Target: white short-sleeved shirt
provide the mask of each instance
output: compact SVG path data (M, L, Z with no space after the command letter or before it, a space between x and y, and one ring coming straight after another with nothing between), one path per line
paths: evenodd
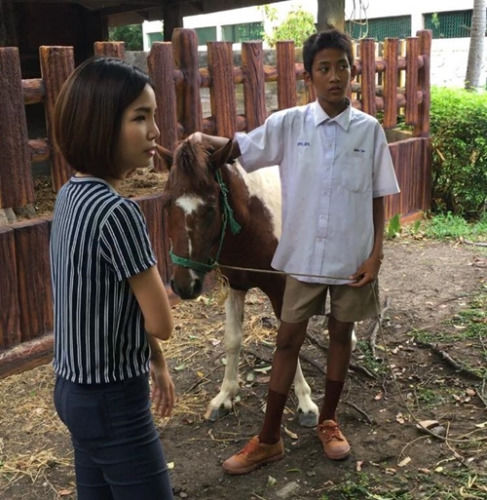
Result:
M372 198L398 193L399 189L384 131L376 119L350 106L335 118L330 118L316 100L308 105L291 108L273 113L262 126L249 132L235 134L242 154L239 160L245 170L250 171L270 165L279 165L282 191L282 235L272 262L272 266L289 274L305 274L309 276L296 276L300 281L334 284L349 283L348 279L370 255L373 247L374 236Z

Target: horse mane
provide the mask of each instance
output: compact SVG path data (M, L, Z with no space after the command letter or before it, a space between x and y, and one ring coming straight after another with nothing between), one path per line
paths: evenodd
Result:
M190 185L197 191L206 191L212 185L212 181L208 167L209 152L206 145L194 142L187 139L179 144L175 151L173 165L170 172L171 180L171 184L173 188L183 188Z

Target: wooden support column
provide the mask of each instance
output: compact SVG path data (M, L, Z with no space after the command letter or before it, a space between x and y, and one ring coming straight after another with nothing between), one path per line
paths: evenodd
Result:
M396 126L397 122L397 98L398 76L398 68L397 64L398 54L398 38L386 38L384 45L384 58L385 64L384 87L384 117L383 124L384 128L391 128Z
M265 76L264 71L262 42L244 42L242 45L242 69L244 81L243 80L245 113L247 120L247 132L259 126L265 121L267 113L265 99Z
M45 219L36 219L17 223L10 226L14 231L15 239L19 302L22 306L20 311L21 331L21 342L40 336L53 329L53 309L50 274L49 251L49 244L50 222Z
M14 231L6 226L0 226L0 257L2 282L0 286L0 350L17 344L21 341L20 318L20 309L18 295L18 284Z
M375 117L376 111L376 88L375 79L376 75L375 68L375 43L374 39L363 39L360 43L360 56L362 73L361 74L361 91L362 111Z
M200 79L198 55L197 47L198 43L196 34L194 30L178 28L174 30L172 40L175 63L177 67L181 70L183 76L183 80L181 84L177 86L177 111L178 121L183 125L183 135L186 136L193 132L202 130L202 115L200 95Z
M13 208L21 207L34 202L34 187L31 169L30 151L28 145L28 136L21 74L19 53L17 47L0 47L0 181L0 208Z
M423 96L421 104L419 106L419 119L414 131L414 136L428 137L430 130L430 105L431 101L430 82L430 62L431 54L432 34L432 30L421 30L416 33L419 38L419 53L423 60L423 64L419 71L419 81L418 83Z
M418 61L419 49L418 38L414 37L408 37L406 40L406 96L405 119L406 123L410 125L415 125L419 122L418 103L417 93L418 89Z
M120 41L108 42L98 41L94 43L94 54L98 56L112 57L122 59L123 61L125 54L125 43Z
M175 68L174 63L172 42L155 42L152 46L147 62L150 76L154 85L157 105L156 121L160 131L160 136L158 142L164 147L172 151L177 141L177 121L176 94L174 78ZM156 158L154 162L155 169L159 171L163 170L162 162Z
M163 208L163 199L162 194L157 194L138 197L133 199L139 204L147 223L148 232L157 261L158 269L164 282L168 283L170 279L171 269L171 262L169 256L169 243L167 235L167 230L166 213Z
M72 169L60 153L53 148L54 141L53 128L54 111L56 99L63 84L74 68L74 56L72 47L57 47L41 46L39 50L40 54L41 72L44 84L45 92L45 101L44 101L48 135L52 151L52 161L51 174L54 190L58 191L61 186L68 180L72 173Z
M296 82L295 59L294 42L290 41L278 41L276 45L277 70L278 102L279 109L285 109L295 106L297 101Z
M211 77L211 82L210 91L212 115L215 120L216 126L216 135L233 138L236 130L236 106L235 91L233 81L233 63L232 44L229 42L208 42L208 66Z

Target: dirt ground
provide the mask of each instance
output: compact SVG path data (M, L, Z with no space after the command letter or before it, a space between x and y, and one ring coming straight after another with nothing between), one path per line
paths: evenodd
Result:
M487 499L487 255L486 248L408 237L385 242L385 260L381 273L381 308L387 303L383 324L374 342L369 342L375 322L358 323L359 344L353 355L352 366L339 410L341 424L352 445L352 456L343 462L331 462L324 458L314 429L301 428L297 422L294 395L288 402L283 427L286 457L243 477L229 477L221 470L221 462L257 433L263 418L262 405L265 399L276 324L267 299L258 291L249 292L246 302L245 337L240 366L242 388L234 412L211 424L202 418L207 404L216 393L223 375L225 359L223 340L224 311L211 293L194 302L182 302L174 307L176 329L171 340L164 345L180 398L172 418L156 420L170 468L176 498L223 500L319 499ZM0 381L0 498L15 500L75 498L72 452L67 432L57 418L52 403L53 373L49 364ZM316 402L322 402L327 339L323 317L312 320L303 350L302 366ZM430 430L417 428L420 421ZM425 420L437 421L430 425Z

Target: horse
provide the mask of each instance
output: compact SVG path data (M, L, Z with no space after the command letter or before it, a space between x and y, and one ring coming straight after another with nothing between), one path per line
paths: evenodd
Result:
M271 271L271 261L279 240L281 228L281 193L278 166L268 167L249 174L241 166L237 160L229 161L232 144L231 140L222 148L214 150L208 145L186 139L179 144L173 154L164 148L158 148L170 170L164 193L164 206L167 211L168 231L171 247L170 253L174 264L171 282L172 290L183 299L195 299L202 293L205 274L218 264L229 284L229 292L225 302L226 314L224 340L227 361L223 380L218 394L210 402L204 417L212 422L232 409L234 399L239 392L238 368L243 332L242 326L245 296L249 289L256 287L263 291L269 299L276 317L280 318L285 281L285 275ZM294 383L294 389L298 402L299 424L310 427L317 425L319 410L311 398L311 390L304 377L298 360Z

